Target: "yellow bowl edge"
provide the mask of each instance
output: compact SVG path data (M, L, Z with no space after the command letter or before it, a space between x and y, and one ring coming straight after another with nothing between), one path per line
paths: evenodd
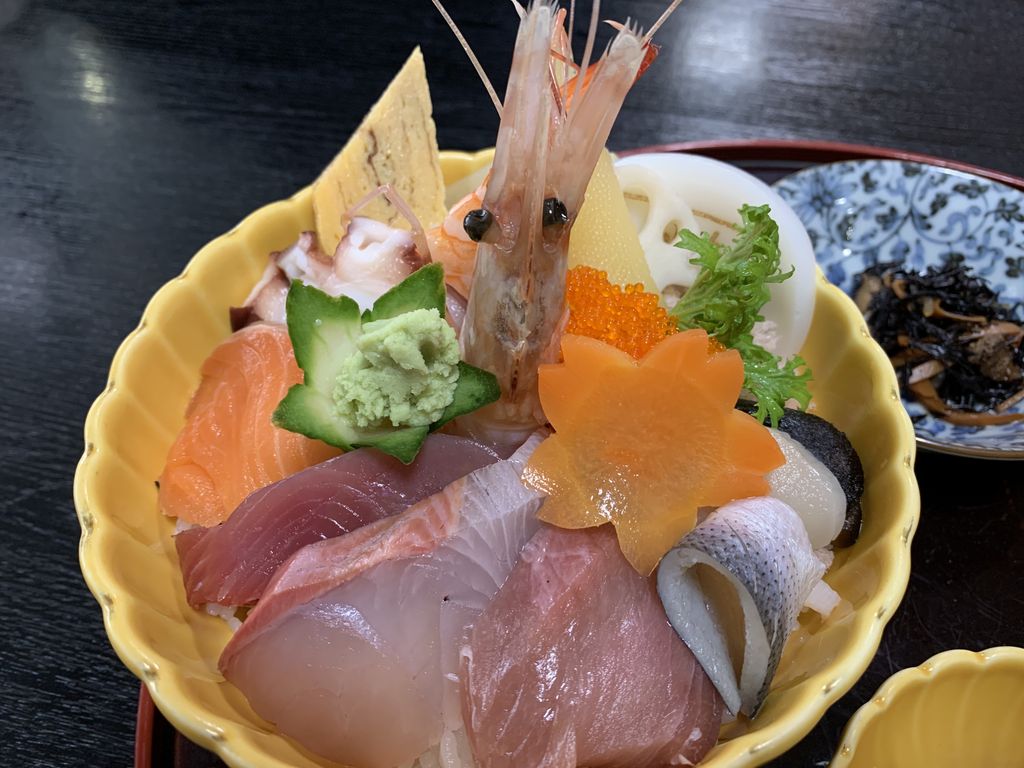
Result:
M201 248L178 276L162 286L147 304L138 327L120 344L111 364L107 385L89 410L84 428L85 450L75 473L74 499L82 531L78 555L86 583L102 607L105 628L114 649L126 666L146 684L158 708L178 730L195 742L216 753L229 764L239 766L290 766L264 753L253 753L238 723L229 722L184 695L173 673L154 664L136 635L120 631L116 610L125 596L114 592L109 564L91 554L90 543L103 534L106 511L94 509L90 502L89 480L95 459L104 446L96 441L97 424L105 408L123 392L117 386L120 372L134 347L149 329L149 318L189 285L191 271L256 221L279 209L310 207L310 188L306 188L286 199L265 205L244 218L238 225ZM701 765L707 768L755 766L778 756L808 732L830 705L849 689L867 667L878 648L882 632L904 593L909 579L909 549L921 508L912 466L916 452L913 428L899 400L895 373L881 349L871 341L867 346L858 341L858 349L867 350L872 380L884 382L885 407L892 410L893 422L899 425L891 452L903 475L901 499L892 499L893 505L909 510L897 537L883 536L890 574L883 574L884 587L856 614L855 621L863 639L837 668L823 669L793 689L801 694L797 699L787 690L789 716L717 746ZM827 302L845 318L847 325L869 339L863 320L852 301L818 272L817 302ZM441 156L447 177L456 178L490 160L492 149L474 153L444 151Z
M986 667L996 664L1012 665L1015 669L1024 671L1024 648L1009 646L999 646L979 651L972 651L965 649L951 649L934 655L918 666L906 668L895 673L882 684L871 698L855 712L844 729L840 744L828 768L848 768L856 758L856 752L862 734L871 723L885 716L888 710L899 702L904 695L920 686L925 686L955 670L969 670L978 674L983 673Z

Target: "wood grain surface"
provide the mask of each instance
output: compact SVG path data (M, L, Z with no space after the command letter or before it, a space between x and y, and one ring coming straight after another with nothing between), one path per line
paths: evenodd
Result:
M414 45L424 48L442 147L473 148L493 144L497 119L474 75L428 0L393 2L135 2L131 0L0 0L0 383L0 561L5 579L0 627L0 766L126 766L131 764L137 685L107 645L98 607L84 587L77 565L78 526L70 499L86 409L105 384L107 366L118 343L134 327L150 294L179 271L197 249L253 209L307 184L340 146ZM680 140L745 137L798 137L869 143L917 150L1024 175L1023 3L1018 0L838 0L688 0L658 35L663 54L630 96L610 142L615 149ZM922 455L917 466L924 503L909 590L867 675L779 765L826 765L848 717L889 674L947 648L1024 644L1024 492L1020 466ZM501 90L514 35L514 12L507 0L449 0L449 6ZM652 22L664 3L606 1L601 16Z

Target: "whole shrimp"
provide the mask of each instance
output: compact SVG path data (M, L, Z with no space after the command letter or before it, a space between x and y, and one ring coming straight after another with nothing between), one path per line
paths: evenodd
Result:
M499 448L513 447L546 421L538 399L538 365L557 360L560 336L566 320L565 293L568 240L590 179L624 99L638 74L654 56L649 37L679 3L675 1L645 37L633 25L614 25L618 31L603 55L590 67L598 10L595 2L581 66L576 67L562 22L565 15L552 0L539 0L521 14L504 104L499 104L501 115L494 160L480 207L465 213L464 226L469 237L476 242L475 264L460 344L467 362L495 373L503 391L500 401L460 418L459 429ZM577 73L560 83L555 73L560 70Z

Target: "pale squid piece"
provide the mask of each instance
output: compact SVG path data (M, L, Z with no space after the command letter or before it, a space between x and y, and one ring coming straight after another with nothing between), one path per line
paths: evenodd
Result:
M814 553L800 517L786 503L767 496L735 501L717 509L663 558L657 573L658 591L672 626L699 661L732 713L756 714L766 696L790 631L795 627L801 608L821 582L826 566Z
M767 476L771 491L771 496L789 505L799 516L805 527L812 547L818 549L829 546L842 530L846 515L846 494L833 472L820 461L798 441L780 430L770 429L771 434L778 444L786 459L785 463Z

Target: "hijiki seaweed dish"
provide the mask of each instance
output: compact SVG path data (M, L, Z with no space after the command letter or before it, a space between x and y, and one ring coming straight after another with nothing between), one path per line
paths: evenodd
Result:
M898 263L881 263L868 268L860 277L855 299L865 315L872 334L890 357L904 391L935 414L956 425L982 426L1024 421L1024 413L1009 411L1024 398L1024 307L1019 303L1013 306L1004 305L985 280L960 261L952 260L941 266L929 266L922 274L907 270Z
M652 36L678 1L647 31L617 23L602 56L594 57L596 16L580 60L571 49L572 12L538 1L522 9L504 100L484 81L501 118L493 163L446 204L423 58L417 49L313 188L315 228L269 258L264 275L231 315L233 332L209 356L159 480L160 510L176 520L175 542L189 604L227 620L234 632L219 658L219 671L278 732L316 755L358 768L405 766L660 766L698 763L716 743L722 722L759 716L788 637L805 609L828 617L843 601L823 580L836 549L859 535L864 475L857 454L841 431L808 411L813 373L798 355L806 330L772 330L764 319L777 287L814 264L788 262L769 206L750 204L737 209L730 239L682 228L654 244L642 242L605 143L629 87L657 61ZM694 221L687 202L672 199L675 221Z

